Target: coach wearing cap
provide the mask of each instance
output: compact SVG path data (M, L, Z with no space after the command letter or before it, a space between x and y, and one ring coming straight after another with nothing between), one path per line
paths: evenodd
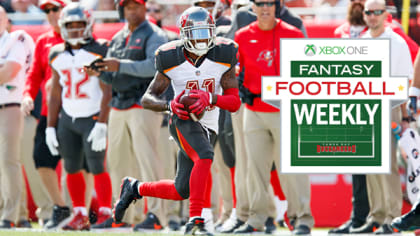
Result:
M149 110L144 110L140 104L140 100L151 82L156 71L154 66L155 50L161 45L167 42L165 34L160 28L146 21L146 13L145 0L120 0L116 2L120 17L126 20L125 27L115 34L110 44L107 56L102 63L97 63L100 79L112 85L112 99L110 104L112 108L110 113L108 129L109 144L107 152L107 159L112 183L114 199L118 199L119 195L118 191L122 178L129 175L144 181L155 181L160 179L160 166L157 149L158 136L162 119L162 115ZM134 230L151 229L162 229L159 219L161 215L161 199L149 198L148 203L148 210L147 219L135 227ZM131 210L131 214L126 214L124 220L133 223L133 215Z

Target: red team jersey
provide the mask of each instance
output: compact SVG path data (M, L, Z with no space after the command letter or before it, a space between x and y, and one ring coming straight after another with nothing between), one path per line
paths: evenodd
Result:
M29 72L25 83L24 96L30 96L34 101L41 87L43 95L42 100L42 106L41 115L46 117L48 113L47 106L45 84L51 77L51 70L49 66L49 62L48 58L49 52L51 47L55 45L63 42L61 35L52 30L50 30L40 36L37 40L35 48L34 55L33 63Z
M235 35L235 42L237 42L239 46L239 60L241 71L245 66L244 77L244 81L243 85L251 92L255 94L261 94L261 76L280 76L280 38L303 38L304 36L302 32L297 28L278 19L277 25L274 29L267 31L260 30L258 26L258 22L254 22L247 26L240 29ZM247 108L253 111L262 112L278 112L280 110L262 101L261 98L255 98L253 105L246 104Z

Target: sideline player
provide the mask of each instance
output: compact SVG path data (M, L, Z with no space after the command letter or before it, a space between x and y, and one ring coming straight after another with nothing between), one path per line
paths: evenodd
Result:
M179 21L181 40L171 42L160 47L157 52L156 61L157 73L142 100L144 108L156 111L171 111L170 132L180 147L177 160L177 174L175 180L162 180L155 182L141 182L129 177L123 179L119 201L115 204L114 217L117 223L121 220L127 208L135 199L139 199L145 196L176 200L190 199L190 219L186 226L186 234L196 234L212 235L204 228L204 220L201 216L208 189L207 182L214 153L213 146L218 128L218 122L219 108L235 112L240 106L237 82L235 78L235 71L237 48L236 44L228 39L215 37L215 23L208 11L200 7L190 7L181 16ZM187 89L193 97L199 100L190 107L196 115L207 108L207 111L198 123L191 120L184 108L179 102L180 97L185 94ZM168 87L172 83L176 98L169 102L158 98Z
M39 36L36 42L33 62L31 68L28 73L25 85L24 95L21 106L21 110L25 115L29 115L34 108L34 101L41 90L42 92L42 106L36 129L36 132L34 140L33 157L35 163L35 167L41 177L42 183L45 189L40 188L40 195L41 203L37 198L36 192L33 193L35 202L41 209L40 216L43 219L50 219L44 226L45 229L50 230L60 228L64 225L69 222L71 214L70 209L66 205L60 190L56 171L56 168L61 158L58 154L51 154L45 142L45 132L48 112L47 105L47 98L46 83L50 81L51 75L51 70L48 64L48 57L51 47L55 45L63 42L60 33L60 29L58 22L62 9L66 5L67 1L59 0L41 0L38 7L43 10L50 25L51 29ZM34 186L32 182L35 178L28 176L31 187ZM54 205L51 213L48 209L51 201Z
M104 169L104 161L107 138L107 124L109 109L108 104L111 98L111 89L102 82L95 76L89 76L83 67L99 57L105 57L107 49L107 45L94 40L92 36L93 20L89 12L76 3L71 3L64 8L59 21L62 37L66 43L58 44L52 48L49 57L52 70L52 86L50 95L46 134L46 143L52 153L59 151L65 161L64 166L67 173L67 184L75 215L72 221L62 229L69 230L85 230L90 228L88 213L86 208L85 199L86 185L84 177L81 171L84 166L84 155L89 169L94 176L95 188L100 205L98 223L107 219L111 214L111 181L109 175Z

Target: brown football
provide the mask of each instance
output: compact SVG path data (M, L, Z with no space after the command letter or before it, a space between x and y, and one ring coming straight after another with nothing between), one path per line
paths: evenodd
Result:
M199 98L194 98L189 96L189 94L185 94L180 98L179 103L183 104L185 109L189 114L191 118L193 121L197 121L201 119L203 116L205 112L205 110L203 110L200 114L196 114L192 113L190 109L189 110L189 106L193 105L198 99Z

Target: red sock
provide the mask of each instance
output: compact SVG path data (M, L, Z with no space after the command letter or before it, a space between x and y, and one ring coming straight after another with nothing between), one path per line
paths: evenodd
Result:
M98 200L100 207L106 207L111 208L112 201L112 197L111 180L109 175L108 172L103 172L103 173L95 175L94 178L94 184L95 190L97 194Z
M98 199L97 194L93 195L92 196L90 205L90 209L89 210L94 212L97 216L99 214L99 210L101 206L100 205ZM96 190L95 191L96 193Z
M233 208L236 208L236 201L237 201L236 197L236 193L235 176L235 167L231 167L233 168L230 168L231 178L231 184L232 192L233 204Z
M190 213L190 217L194 217L197 216L201 217L202 209L204 205L206 191L208 180L207 180L210 173L211 163L212 165L212 160L208 159L199 159L195 161L194 166L191 172L190 179L190 207L189 211Z
M206 185L205 194L204 203L203 208L211 208L211 198L212 182L212 176L211 171L210 171L208 176Z
M183 200L185 199L181 197L177 191L175 187L174 180L159 180L161 181L151 182L145 182L140 184L138 188L138 191L141 196L153 197L172 200Z
M281 187L278 174L276 169L275 169L270 172L271 176L270 181L273 188L274 193L279 199L280 200L286 200L286 199Z
M85 207L85 198L86 186L84 177L82 172L79 172L71 174L67 174L66 180L69 193L70 196L72 201L73 207Z

